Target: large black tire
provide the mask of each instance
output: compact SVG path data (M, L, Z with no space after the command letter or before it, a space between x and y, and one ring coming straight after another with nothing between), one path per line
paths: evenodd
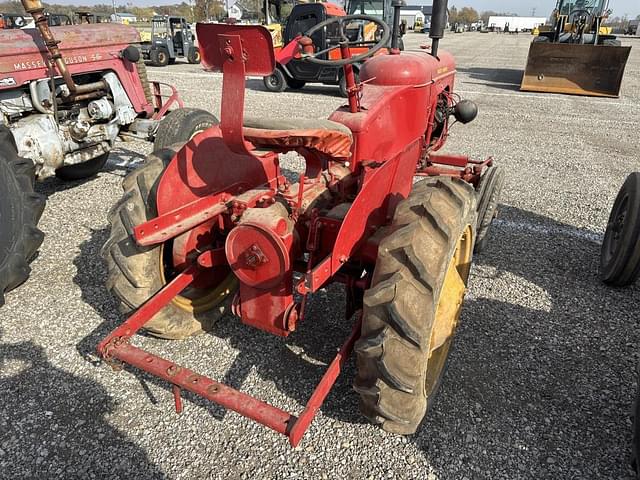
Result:
M107 287L119 302L121 312L128 313L138 308L165 285L166 259L163 255L164 245L149 247L140 247L133 238L133 227L157 216L155 201L156 186L165 168L181 145L163 149L148 156L143 166L129 173L123 182L124 195L109 213L109 221L111 225L111 234L102 251L102 255L107 264L109 273ZM185 296L178 297L151 319L144 327L150 334L167 339L182 339L211 329L216 320L220 318L228 308L227 299L236 287L235 278L232 273L228 278L214 289L207 292L205 297L195 297L195 301Z
M633 427L632 438L632 447L631 464L636 473L636 477L640 479L640 471L638 463L640 460L640 365L637 366L636 375L637 384L632 413L632 423Z
M169 52L165 48L159 47L161 48L155 48L150 51L150 55L151 65L159 67L163 67L168 65L170 61Z
M204 110L192 108L182 108L177 110L172 111L164 117L159 126L154 139L154 150L159 150L168 147L177 143L185 143L190 140L193 136L219 123L218 119L212 114Z
M276 68L272 74L268 76L263 77L263 83L265 87L268 91L277 93L282 92L287 88L287 84L284 72L280 68Z
M479 198L477 212L477 233L475 245L475 253L481 253L486 247L488 243L491 224L498 213L498 206L502 189L505 181L505 171L500 167L490 167L480 181L478 188L478 194Z
M77 164L64 166L56 170L56 177L66 181L73 181L88 178L94 176L102 170L108 159L110 153L105 153L95 158L85 162Z
M626 286L634 283L640 273L640 172L634 172L628 176L616 198L610 215L601 250L600 269L601 278L605 283L615 286Z
M142 53L141 53L136 65L141 84L144 91L146 101L153 106L153 96L151 90L151 86L149 82L146 67Z
M476 219L476 195L473 188L462 180L442 177L427 179L416 184L408 199L400 203L395 213L390 234L380 244L371 288L365 292L362 334L355 347L358 369L353 388L360 394L360 408L364 415L387 431L402 434L411 434L415 432L433 401L444 373L463 299L470 268Z
M295 79L287 75L285 76L286 82L288 87L294 90L298 90L303 88L306 84L306 82L301 80Z
M187 56L187 61L191 64L199 64L201 60L200 53L199 49L195 46L191 46L189 49Z
M6 127L0 126L0 306L4 304L4 293L10 291L26 281L31 271L29 265L43 241L45 235L36 227L45 207L45 197L33 191L35 171L32 161L18 156L15 142L11 133Z

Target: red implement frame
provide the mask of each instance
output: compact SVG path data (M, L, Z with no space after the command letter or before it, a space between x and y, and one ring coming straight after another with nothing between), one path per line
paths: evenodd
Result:
M294 447L298 445L338 377L360 334L361 326L361 316L359 312L351 333L329 366L315 389L301 414L296 416L237 390L130 344L130 339L156 314L183 290L195 281L202 269L194 264L179 275L146 303L125 322L109 334L98 346L98 350L104 359L110 362L118 360L163 379L172 384L176 413L181 413L182 409L181 389L185 389L270 428L275 431L288 437L290 444ZM198 264L206 264L199 259Z

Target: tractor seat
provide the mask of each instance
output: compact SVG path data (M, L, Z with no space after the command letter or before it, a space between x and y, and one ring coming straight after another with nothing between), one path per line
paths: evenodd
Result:
M353 138L352 132L344 125L333 121L321 119L284 119L244 118L244 138L258 148L267 148L290 151L302 148L312 150L333 157L346 159L350 157Z

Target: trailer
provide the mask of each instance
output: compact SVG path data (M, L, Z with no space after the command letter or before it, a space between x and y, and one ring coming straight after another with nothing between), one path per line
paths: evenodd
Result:
M545 24L548 18L544 17L530 17L508 16L489 16L488 26L489 28L498 29L503 31L508 24L510 32L516 30L520 31L531 31L535 28Z

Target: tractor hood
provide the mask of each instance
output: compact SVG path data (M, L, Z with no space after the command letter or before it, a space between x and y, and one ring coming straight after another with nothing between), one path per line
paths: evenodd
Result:
M455 62L452 56L446 52L440 51L437 59L425 52L404 52L400 55L378 55L366 61L360 71L360 81L382 86L419 85L430 82L444 75L450 74L455 71Z
M138 43L141 37L135 28L130 26L110 23L108 24L92 24L50 28L56 39L60 42L59 47L66 63L70 66L95 62L114 60L121 50L133 43ZM0 89L22 83L9 74L18 73L22 74L35 70L39 71L47 68L48 51L37 29L8 29L0 31ZM82 70L89 71L94 70L85 66Z

